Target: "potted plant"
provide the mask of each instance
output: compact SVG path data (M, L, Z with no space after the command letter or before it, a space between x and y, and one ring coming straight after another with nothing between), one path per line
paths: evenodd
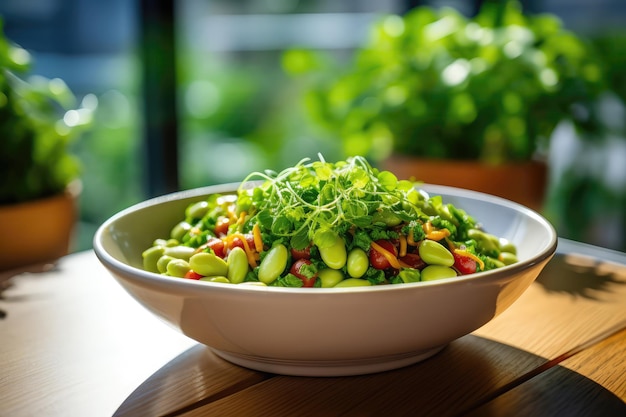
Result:
M5 38L0 21L0 237L0 270L6 270L32 264L52 261L68 253L77 211L76 199L80 190L79 164L69 149L74 138L90 124L92 108L84 107L73 109L75 97L61 79L49 79L39 76L25 77L31 66L29 53Z
M417 7L404 15L387 15L374 24L370 41L357 51L353 60L346 65L340 61L313 55L308 51L290 51L292 61L300 65L288 65L305 83L307 113L315 123L342 140L345 153L365 155L402 177L412 177L426 182L470 188L507 197L538 209L541 205L546 182L546 158L552 133L559 124L569 120L579 129L594 131L600 128L594 116L594 102L604 88L601 62L584 40L563 28L558 18L549 14L530 16L524 14L519 4L513 1L485 2L475 17L469 18L450 8ZM471 183L474 173L478 176L478 184Z

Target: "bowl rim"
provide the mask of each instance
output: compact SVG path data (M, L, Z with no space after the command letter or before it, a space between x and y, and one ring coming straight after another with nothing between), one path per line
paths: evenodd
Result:
M443 287L471 282L478 282L498 280L506 278L548 260L555 254L558 243L558 235L553 225L539 213L521 204L496 196L477 191L455 187L417 182L416 186L432 195L446 194L473 199L486 200L497 205L506 207L532 218L548 231L549 240L543 250L525 260L499 268L467 275L437 280L402 284L336 288L304 288L249 285L239 285L184 279L162 275L133 266L119 260L105 250L102 240L110 226L118 220L136 211L172 201L197 198L212 194L231 193L235 192L241 183L236 182L206 186L173 192L148 199L130 206L116 213L103 222L96 231L93 238L93 250L99 260L107 269L120 273L126 277L132 276L133 280L170 287L174 285L181 290L208 291L218 290L223 291L265 292L295 294L311 294L324 295L369 292L401 291L411 288Z

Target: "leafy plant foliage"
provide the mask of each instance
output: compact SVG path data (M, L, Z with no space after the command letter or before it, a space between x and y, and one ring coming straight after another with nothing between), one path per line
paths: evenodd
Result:
M524 14L517 1L487 2L475 17L469 18L450 8L417 7L404 16L388 15L373 25L371 41L357 52L351 64L346 67L324 56L301 50L291 50L286 56L287 70L310 83L304 99L311 119L342 139L347 155L359 154L381 159L393 152L430 158L477 159L493 163L531 159L539 149L545 149L555 127L564 120L570 120L580 129L591 131L599 129L594 113L594 101L604 89L602 63L588 43L563 27L557 17L549 14L530 16Z
M26 80L20 76L29 72L31 62L29 52L12 43L4 36L0 21L0 177L0 204L11 204L53 195L63 191L68 184L78 176L80 171L78 161L68 150L73 138L90 123L92 108L71 109L76 99L65 83L59 79L50 80L40 76L33 76Z

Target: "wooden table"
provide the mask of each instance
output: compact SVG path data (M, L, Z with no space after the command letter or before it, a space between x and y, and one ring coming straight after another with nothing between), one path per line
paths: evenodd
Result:
M456 341L431 359L402 369L370 375L332 378L288 377L252 371L225 362L207 349L166 326L131 299L104 269L91 251L66 256L52 269L39 273L22 273L9 279L7 272L0 279L5 288L0 303L0 416L201 416L460 416L626 416L626 255L560 239L558 253L538 279L511 308L479 330Z

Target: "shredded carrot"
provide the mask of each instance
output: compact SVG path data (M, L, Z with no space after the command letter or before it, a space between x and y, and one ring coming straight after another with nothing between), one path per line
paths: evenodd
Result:
M407 243L412 246L417 246L418 244L418 243L414 241L414 237L413 230L411 229L408 234L407 239Z
M392 253L382 247L374 242L371 242L371 246L382 255L384 256L392 267L396 269L400 269L402 267L401 266L396 256Z
M459 249L455 249L454 252L455 253L461 256L468 257L472 259L479 264L481 270L484 270L484 263L480 258L473 254L465 250Z
M263 243L259 225L257 224L259 223L255 223L252 230L254 239L255 248L257 252L262 252L263 248Z
M227 215L231 222L237 221L238 220L234 211L235 209L235 205L230 205L226 211Z
M400 235L399 242L400 240L400 243L399 256L402 257L406 255L407 251L407 239L404 235Z
M248 261L248 262L252 269L257 267L255 256L248 243L245 236L240 233L234 233L229 235L225 238L227 241L227 247L231 247L232 243L235 238L239 238L242 242Z
M438 241L443 239L449 236L450 234L449 230L444 228L445 229L436 230L432 230L428 233L424 236L428 239Z
M427 222L422 225L422 227L424 232L427 236L431 231L432 233L433 227L431 222Z

